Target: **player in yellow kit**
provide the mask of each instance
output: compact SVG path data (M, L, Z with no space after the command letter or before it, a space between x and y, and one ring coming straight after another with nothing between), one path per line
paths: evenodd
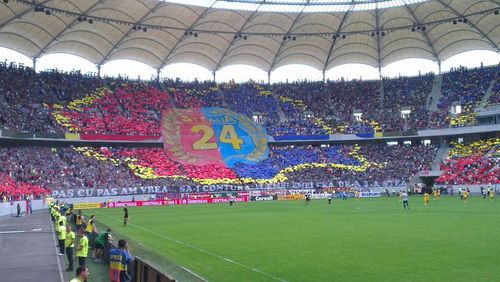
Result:
M424 201L424 205L427 206L429 205L430 198L430 194L426 192L424 194L424 199L423 197Z
M437 195L437 189L435 189L434 191L433 189L433 194L434 200L436 200L438 196Z
M495 196L495 193L493 189L491 189L489 193L490 202L492 202Z
M468 195L469 197L469 193L466 189L462 194L463 194L463 199L464 203L467 203Z

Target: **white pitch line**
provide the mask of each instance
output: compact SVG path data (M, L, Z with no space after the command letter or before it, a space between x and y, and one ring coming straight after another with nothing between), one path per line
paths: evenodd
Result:
M64 279L62 271L61 264L59 257L58 243L56 240L54 229L52 223L50 223L52 231L52 236L54 243L56 247L55 246L55 251L56 255L57 263L59 271L60 281L63 282L64 282Z
M34 232L41 231L44 229L33 229L29 231L21 230L4 231L0 231L0 234L15 234L19 233Z
M219 255L198 247L187 243L159 233L150 230L134 224L129 223L127 224L139 229L145 231L176 243L190 248L209 255L239 266L241 267L268 277L273 279L279 281L285 282L286 280L280 278L267 273L255 268L250 267L238 262L229 259ZM112 219L115 221L121 222L121 221L106 214L95 211L99 214Z
M204 281L208 282L208 280L207 280L194 272L187 268L183 266L179 266L188 272ZM141 246L141 247L146 248L142 243L138 242L135 243Z
M188 272L204 281L208 282L208 280L207 280L194 272L187 268L183 266L181 266L182 268Z
M15 230L11 231L0 231L0 234L13 234L20 233L24 233L27 231L21 230Z

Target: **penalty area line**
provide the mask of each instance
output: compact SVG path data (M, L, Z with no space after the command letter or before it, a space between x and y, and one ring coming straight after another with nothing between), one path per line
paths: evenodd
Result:
M136 228L155 235L168 240L184 246L198 251L206 254L220 259L229 263L234 264L251 271L258 273L262 275L273 279L279 281L285 282L286 280L280 278L262 271L256 268L250 267L238 262L224 257L201 248L179 240L156 232L134 224L129 223L127 224ZM106 217L110 218L115 221L121 222L122 221L108 215L95 211L97 213ZM206 281L208 280L201 278ZM199 277L199 275L195 275Z

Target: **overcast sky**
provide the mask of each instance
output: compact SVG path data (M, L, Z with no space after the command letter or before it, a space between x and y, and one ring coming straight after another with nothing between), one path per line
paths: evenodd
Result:
M56 68L60 70L68 71L79 69L82 73L97 72L95 65L84 59L73 55L63 54L48 54L37 61L37 71ZM147 80L156 76L156 70L142 63L129 60L115 60L102 66L101 75L113 76L122 75L127 75L132 79L140 78ZM453 56L442 63L442 72L458 66L475 67L482 65L491 65L500 63L500 54L489 51L470 51ZM419 73L438 72L437 63L428 60L418 59L408 59L393 63L382 69L382 75L390 77L401 75L415 76ZM216 79L219 83L233 79L238 82L244 82L250 79L267 82L267 73L255 67L240 65L232 65L224 68L217 72ZM301 80L305 78L309 80L322 80L322 72L309 66L299 65L288 65L275 70L271 75L271 82L276 82ZM190 81L196 78L200 80L210 80L214 77L210 71L200 66L185 63L169 65L161 71L161 77L179 78ZM327 79L335 80L343 77L348 80L361 78L366 80L378 78L378 69L365 65L349 64L332 68L326 74ZM31 66L34 64L31 59L13 50L0 47L0 60L12 61Z

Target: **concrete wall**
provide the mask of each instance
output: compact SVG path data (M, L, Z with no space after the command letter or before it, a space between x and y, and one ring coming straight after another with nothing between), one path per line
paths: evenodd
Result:
M462 190L466 190L468 188L471 192L473 194L480 194L481 192L481 188L482 186L485 190L489 187L494 190L495 190L497 195L500 191L500 184L484 185L437 185L436 183L435 187L449 188L452 187L455 195L456 193L458 196L458 189L461 188Z
M155 198L155 194L148 195L146 194L142 194L138 195L126 195L122 196L100 197L94 197L72 198L58 198L54 200L58 200L69 204L82 203L98 203L107 202L110 197L114 202L123 201L131 201L134 196L135 201L150 200L151 197Z
M14 201L12 206L10 202L0 203L0 217L2 216L15 215L17 214L17 204L19 203L21 207L22 213L23 214L27 213L26 212L26 201ZM48 208L48 205L42 200L32 200L32 207L33 211Z

